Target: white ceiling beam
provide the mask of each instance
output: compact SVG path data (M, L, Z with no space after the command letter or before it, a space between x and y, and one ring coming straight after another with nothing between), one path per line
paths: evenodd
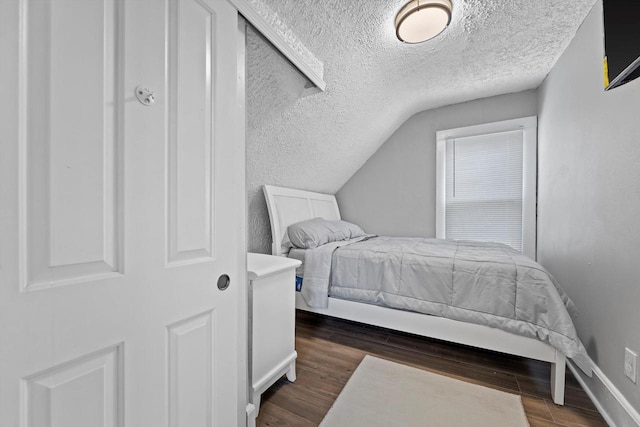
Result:
M316 57L280 19L277 14L270 9L267 5L258 0L229 0L248 21L264 36L302 73L317 87L324 92L326 84L323 79L324 67L323 63Z

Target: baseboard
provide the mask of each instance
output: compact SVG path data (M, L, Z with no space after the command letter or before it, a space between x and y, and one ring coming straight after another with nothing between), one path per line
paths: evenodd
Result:
M640 414L629 402L595 363L589 359L594 374L591 378L583 374L581 370L576 367L574 363L567 359L569 368L594 404L607 423L612 427L640 427Z

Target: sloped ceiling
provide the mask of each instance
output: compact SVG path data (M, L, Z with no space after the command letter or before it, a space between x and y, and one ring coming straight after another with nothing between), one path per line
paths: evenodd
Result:
M541 83L572 38L595 1L589 0L455 0L452 21L448 29L433 40L417 45L403 44L396 39L393 23L396 14L406 0L263 0L324 65L325 92L318 91L256 32L249 29L247 36L247 186L249 201L249 250L265 252L269 250L270 234L261 185L271 184L331 193L335 193L404 121L419 111L495 95L535 88Z

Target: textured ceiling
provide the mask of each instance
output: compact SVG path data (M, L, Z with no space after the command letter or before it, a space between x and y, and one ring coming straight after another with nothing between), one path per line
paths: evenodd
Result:
M247 146L247 183L251 213L265 208L251 205L265 203L257 194L262 184L275 184L331 193L335 193L404 121L419 111L489 96L535 88L541 83L576 32L595 0L455 0L452 21L448 29L431 41L415 45L403 44L396 39L393 24L395 16L406 0L262 0L317 58L324 63L325 93L309 88L309 83L256 32L249 30L247 38L247 100L248 123Z

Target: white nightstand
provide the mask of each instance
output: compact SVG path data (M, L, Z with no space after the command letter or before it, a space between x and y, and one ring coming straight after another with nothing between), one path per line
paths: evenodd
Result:
M285 373L288 380L293 382L296 378L295 361L297 354L294 347L295 335L295 270L302 262L285 257L260 254L247 253L247 266L249 282L249 350L251 391L250 400L254 406L248 414L249 424L253 426L259 410L261 394Z

